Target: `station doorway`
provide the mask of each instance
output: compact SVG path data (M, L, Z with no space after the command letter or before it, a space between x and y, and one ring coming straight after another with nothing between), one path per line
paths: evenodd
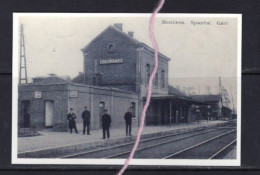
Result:
M20 127L25 128L29 128L30 126L30 101L26 100L24 101L22 101L22 126Z
M54 111L54 102L52 101L45 101L45 127L53 127L53 123Z
M102 117L104 114L105 107L105 103L104 102L100 102L99 105L99 128L102 129Z

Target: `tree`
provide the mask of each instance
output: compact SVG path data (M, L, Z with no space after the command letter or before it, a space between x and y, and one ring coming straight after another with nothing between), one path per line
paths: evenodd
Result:
M211 87L210 86L206 86L206 90L209 95L212 94L211 91Z

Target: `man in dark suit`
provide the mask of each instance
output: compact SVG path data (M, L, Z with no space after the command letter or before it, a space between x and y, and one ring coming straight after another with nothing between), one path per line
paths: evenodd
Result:
M128 110L125 114L124 117L126 125L126 136L129 136L127 135L131 136L131 130L132 118L133 116L131 112L131 108L128 108Z
M73 107L72 109L71 107L70 112L67 116L67 120L69 120L69 125L70 133L72 133L72 129L75 129L75 131L78 135L78 133L76 125L76 120L75 122L76 116L74 112L73 111Z
M87 110L87 106L85 106L85 110L82 112L83 126L83 135L85 135L85 130L87 125L87 135L90 135L90 118L91 116L90 111Z
M107 109L104 110L104 115L102 117L102 123L103 135L103 139L106 139L106 135L107 133L107 138L110 138L109 127L110 129L111 121L111 116L107 113Z

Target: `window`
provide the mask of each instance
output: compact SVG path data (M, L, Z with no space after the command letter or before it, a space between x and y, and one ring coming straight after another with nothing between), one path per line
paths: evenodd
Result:
M104 102L100 102L99 105L100 108L105 108L105 103Z
M96 83L96 77L93 77L93 84L95 87Z
M102 74L96 74L96 85L100 86L101 84L102 86Z
M130 106L131 105L130 107L131 111L131 112L133 116L133 118L137 117L135 116L136 110L136 106L135 102L131 102Z
M161 87L164 88L165 88L165 71L163 69L161 72Z
M102 128L102 117L104 114L105 106L105 102L102 102L102 100L99 104L99 128Z
M158 86L158 69L155 75L155 78L154 82L156 83L154 83L156 87L157 86Z
M97 70L98 62L97 58L95 58L95 74L97 74Z
M146 84L148 84L150 76L150 65L148 64L147 63L145 68L146 72L146 78L145 76L146 82L145 80Z

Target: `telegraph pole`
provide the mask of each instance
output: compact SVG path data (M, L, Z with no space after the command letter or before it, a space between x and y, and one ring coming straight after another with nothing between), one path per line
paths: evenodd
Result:
M219 75L219 93L221 96L221 102L223 106L222 95L222 88L221 81L221 77Z
M19 84L23 83L27 84L28 83L27 76L26 58L25 51L24 33L23 28L23 24L21 24L20 39L20 61L19 76Z
M222 94L222 87L221 82L221 78L219 75L219 93L221 97L220 99L221 101L221 106L218 113L218 118L222 116L222 109L223 105Z

